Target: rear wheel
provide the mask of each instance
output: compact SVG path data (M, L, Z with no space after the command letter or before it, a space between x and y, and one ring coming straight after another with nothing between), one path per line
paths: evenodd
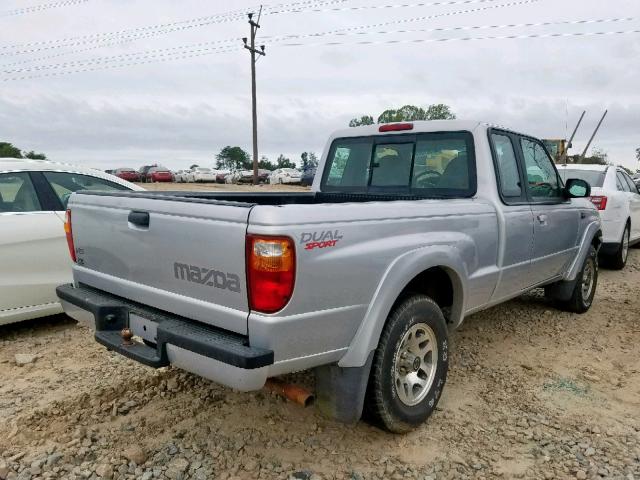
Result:
M622 238L618 248L614 255L607 258L607 266L609 266L613 269L619 270L624 268L626 264L628 258L630 234L630 228L628 222L623 232Z
M375 352L367 390L365 408L369 417L391 432L400 433L410 431L425 421L436 407L446 380L448 368L448 344L447 329L444 317L438 305L430 298L424 295L414 295L399 303L391 313L383 330L378 347Z

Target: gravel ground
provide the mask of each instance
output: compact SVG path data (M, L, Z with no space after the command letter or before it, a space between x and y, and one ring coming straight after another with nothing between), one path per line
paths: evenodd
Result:
M424 426L404 437L387 434L363 422L348 427L322 418L313 407L302 408L264 391L241 394L172 368L152 370L107 351L92 340L90 332L63 315L0 328L0 479L188 479L324 479L577 478L640 479L640 300L636 289L640 282L640 250L632 250L629 264L623 272L602 270L595 304L587 314L579 315L557 312L536 292L471 317L452 336L452 358L447 387L437 410ZM309 374L298 374L292 379L303 384L311 380Z

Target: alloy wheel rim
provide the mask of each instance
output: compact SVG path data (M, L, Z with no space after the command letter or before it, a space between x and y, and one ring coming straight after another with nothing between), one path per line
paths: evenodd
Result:
M582 283L582 297L585 303L590 303L590 297L592 292L594 281L595 266L592 258L589 258L586 264L583 272Z
M438 362L438 346L436 336L432 328L424 323L418 323L411 326L403 336L395 356L393 366L394 384L399 400L407 406L413 406L423 401L433 384Z
M628 254L629 248L629 232L626 228L624 234L623 232L622 251L622 257L624 262L626 262Z

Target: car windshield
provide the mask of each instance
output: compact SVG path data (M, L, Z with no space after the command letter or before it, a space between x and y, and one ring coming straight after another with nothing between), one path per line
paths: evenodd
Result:
M134 170L130 168L122 168L118 170L121 172L125 172L127 173L134 172Z
M589 183L591 187L602 187L604 183L605 175L605 170L585 170L581 169L559 168L559 173L562 179L565 184L567 179L575 178L576 179L581 179Z
M424 196L441 197L467 197L473 195L476 189L476 176L473 137L469 132L439 132L429 133L336 139L332 144L329 152L327 166L323 175L322 186L323 191L339 191L397 193L413 193Z
M211 173L211 169L203 167L199 167L195 170L201 173Z

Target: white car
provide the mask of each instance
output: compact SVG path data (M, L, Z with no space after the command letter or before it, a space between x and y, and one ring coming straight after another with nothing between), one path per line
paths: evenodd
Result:
M578 178L587 181L591 186L591 200L598 208L602 222L603 242L600 251L601 258L607 266L617 269L623 269L627 260L629 246L640 242L640 194L635 184L629 175L622 169L608 165L568 164L566 165L557 165L559 172L564 181L570 178Z
M193 178L193 182L216 182L216 174L210 168L204 167L196 167L191 171Z
M174 178L176 183L181 183L186 181L184 178L185 171L183 170L178 170L174 172Z
M72 282L71 263L64 230L66 204L70 195L76 190L145 190L140 187L110 174L98 170L47 161L0 158L0 325L63 312L54 289L59 285Z
M290 168L281 168L283 169L278 169L272 172L269 178L269 184L283 184L300 183L302 174L298 170Z

